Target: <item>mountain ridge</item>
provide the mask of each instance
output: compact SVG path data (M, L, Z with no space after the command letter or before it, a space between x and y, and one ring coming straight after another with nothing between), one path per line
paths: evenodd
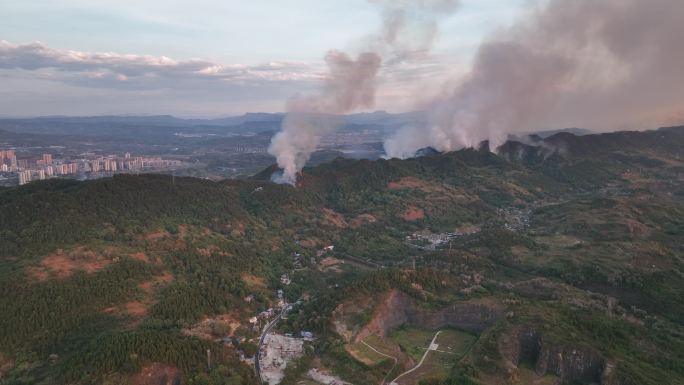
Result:
M360 330L383 321L373 315L378 308L401 316L377 338L399 353L405 341L396 342L394 333L418 333L409 328L459 325L446 309L496 309L497 318L470 332L474 343L458 362L449 361L440 382L487 384L548 376L585 385L677 384L684 375L684 362L679 354L684 343L681 247L684 234L683 127L656 130L579 136L560 132L535 145L509 141L497 154L483 149L470 149L409 159L353 160L340 158L302 171L297 187L269 182L275 165L250 178L220 181L162 175L123 175L83 182L56 179L0 190L0 307L9 311L0 321L0 359L12 362L1 378L32 383L122 383L151 368L170 368L189 384L210 376L235 378L236 384L255 384L251 370L236 358L253 350L247 342L215 342L227 338L257 338L248 319L278 303L277 289L291 302L303 301L279 327L281 333L315 332L311 358L351 383L379 383L389 369L380 362L370 366L355 359L360 348L335 330ZM383 303L381 294L395 290L403 300ZM212 350L217 367L206 371L206 349ZM195 334L208 322L218 325L205 336ZM408 331L397 327L403 318L411 320ZM303 360L292 365L305 371L312 367ZM412 311L397 308L408 299ZM320 254L330 244L335 249ZM284 286L283 275L292 282Z

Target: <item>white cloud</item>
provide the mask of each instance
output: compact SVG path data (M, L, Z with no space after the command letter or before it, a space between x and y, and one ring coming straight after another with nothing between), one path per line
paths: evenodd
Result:
M17 44L0 39L0 77L4 86L0 93L0 115L67 114L92 114L113 112L128 113L173 113L189 115L218 115L258 110L267 111L282 111L286 100L294 94L306 95L316 89L325 76L324 63L292 61L273 61L257 64L225 63L201 59L179 60L165 56L136 55L107 52L91 52L57 49L40 42ZM387 62L382 66L377 108L392 110L412 110L437 89L445 72L451 71L436 58L424 57L412 62Z
M51 70L58 74L63 74L62 81L96 87L118 86L114 83L125 81L143 88L172 87L174 83L182 80L187 87L187 81L209 79L244 84L269 82L310 81L320 79L321 75L316 65L302 62L284 61L253 65L241 64L224 64L198 59L180 61L164 56L136 55L121 54L109 52L86 52L51 48L40 42L35 42L24 44L14 44L0 39L0 69L18 69L31 71L42 70Z

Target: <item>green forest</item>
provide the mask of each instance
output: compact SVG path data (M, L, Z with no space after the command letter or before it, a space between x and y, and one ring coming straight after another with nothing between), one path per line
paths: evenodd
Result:
M0 384L139 384L136 376L158 363L177 370L182 384L258 384L254 371L239 355L254 352L259 333L247 320L278 303L276 291L283 288L286 301L299 302L278 328L282 333L314 332L317 337L304 356L287 368L284 384L305 380L308 368L321 367L356 385L380 383L392 365L387 360L371 365L355 359L346 348L350 341L338 331L341 321L356 333L375 318L385 294L395 289L426 314L458 305L476 303L496 307L496 322L478 334L476 346L438 378L422 378L420 385L515 383L526 373L506 371L513 364L540 371L541 355L578 350L611 368L611 384L680 384L684 376L684 300L680 294L684 283L684 164L680 158L684 128L648 132L577 136L562 133L547 140L549 146L563 142L564 153L521 143L509 143L503 154L471 149L404 160L337 160L304 170L296 187L269 182L273 167L249 178L220 181L162 175L122 175L91 181L52 179L0 191ZM534 337L535 354L512 355L503 349L526 332ZM199 326L217 320L226 321L206 336ZM562 378L563 383L591 383L579 375ZM340 312L351 304L366 304L343 318ZM280 284L283 273L293 280L289 285ZM207 366L207 350L212 352L213 363Z

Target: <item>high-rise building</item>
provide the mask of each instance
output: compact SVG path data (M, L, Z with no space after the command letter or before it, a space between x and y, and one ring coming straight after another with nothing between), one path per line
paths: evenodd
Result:
M92 172L99 172L100 170L100 162L99 160L95 160L91 162L90 167Z
M39 180L44 180L46 176L46 174L44 170L38 170L38 176Z
M17 164L20 169L27 169L28 167L28 161L25 159L21 159L17 161Z
M53 160L52 159L52 154L43 154L42 158L43 162L45 165L49 165L52 164Z
M13 150L0 150L0 164L7 163L12 164L12 163L13 158L16 163L16 159L15 151Z
M53 166L50 165L45 168L45 174L50 177L54 175L54 171Z
M18 173L19 179L19 185L23 185L29 183L31 180L31 171L27 170L25 171L21 171Z

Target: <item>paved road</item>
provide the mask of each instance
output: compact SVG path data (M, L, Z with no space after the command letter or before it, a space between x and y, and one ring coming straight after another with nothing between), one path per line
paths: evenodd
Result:
M390 385L394 385L397 384L397 380L405 375L410 373L418 369L423 363L429 352L435 349L431 349L434 345L436 339L441 332L441 330L437 331L432 340L430 344L418 364L409 370L403 373L398 376L393 380L390 383Z
M259 383L263 385L263 381L261 376L260 367L259 360L260 362L260 355L261 347L263 344L265 338L273 327L279 322L283 314L287 311L289 307L286 307L282 312L277 315L275 319L268 323L264 329L260 337L259 342L257 346L257 351L254 357L255 361L255 367L256 373Z

